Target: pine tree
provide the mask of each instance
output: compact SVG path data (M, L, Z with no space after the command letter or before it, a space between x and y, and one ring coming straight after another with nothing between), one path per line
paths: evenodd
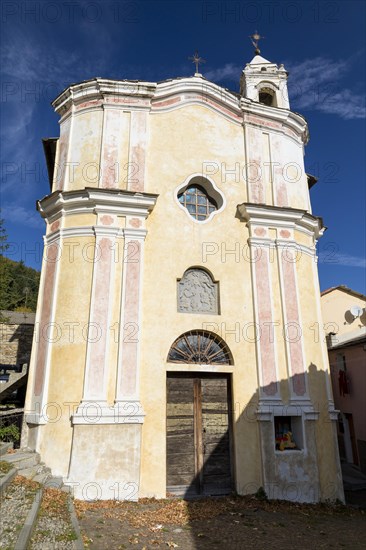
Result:
M3 254L7 249L8 247L6 230L4 226L4 221L0 214L0 309L8 309L10 302L10 297L11 275L7 258L4 257Z
M1 255L7 250L9 246L7 242L7 235L6 230L4 226L4 220L1 216L1 209L0 211L0 253Z

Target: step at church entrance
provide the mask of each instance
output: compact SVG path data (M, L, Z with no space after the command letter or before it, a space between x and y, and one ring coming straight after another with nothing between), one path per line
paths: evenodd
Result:
M188 496L229 494L233 488L232 479L231 447L232 437L230 395L230 379L228 375L200 374L184 374L168 373L167 382L167 492Z

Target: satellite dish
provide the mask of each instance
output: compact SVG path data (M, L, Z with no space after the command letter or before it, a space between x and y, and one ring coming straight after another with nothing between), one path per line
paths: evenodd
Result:
M360 306L356 305L350 308L350 312L354 318L355 318L359 317L362 313L362 308Z

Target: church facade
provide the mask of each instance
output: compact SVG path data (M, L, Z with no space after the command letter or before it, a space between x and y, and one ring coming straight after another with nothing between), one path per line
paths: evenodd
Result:
M44 140L52 192L37 203L46 224L45 248L26 404L26 419L22 443L39 452L54 474L62 476L80 499L130 499L184 495L250 494L263 487L269 497L306 502L344 499L336 439L336 422L322 322L315 246L324 229L320 218L312 214L308 188L315 180L304 172L304 148L309 138L305 118L289 109L286 69L256 55L243 71L238 95L208 81L200 74L156 83L139 81L114 81L97 78L70 86L52 103L60 118L60 137Z

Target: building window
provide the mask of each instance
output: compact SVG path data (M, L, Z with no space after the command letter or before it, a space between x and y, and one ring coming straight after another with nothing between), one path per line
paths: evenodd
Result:
M231 352L223 340L216 334L205 331L200 331L196 330L187 332L177 338L171 347L168 356L168 362L189 364L193 363L209 365L213 364L224 365L232 365L233 363Z
M184 274L182 279L178 280L178 311L186 313L202 313L219 314L218 293L218 283L213 281L212 277L206 270L199 268L189 268Z
M275 442L275 447L277 451L288 451L301 450L303 447L302 424L302 420L301 416L274 416Z
M218 209L216 201L212 198L211 198L203 187L199 185L190 185L183 192L178 195L178 199L181 205L185 207L191 216L198 221L206 220L210 215L210 214Z

